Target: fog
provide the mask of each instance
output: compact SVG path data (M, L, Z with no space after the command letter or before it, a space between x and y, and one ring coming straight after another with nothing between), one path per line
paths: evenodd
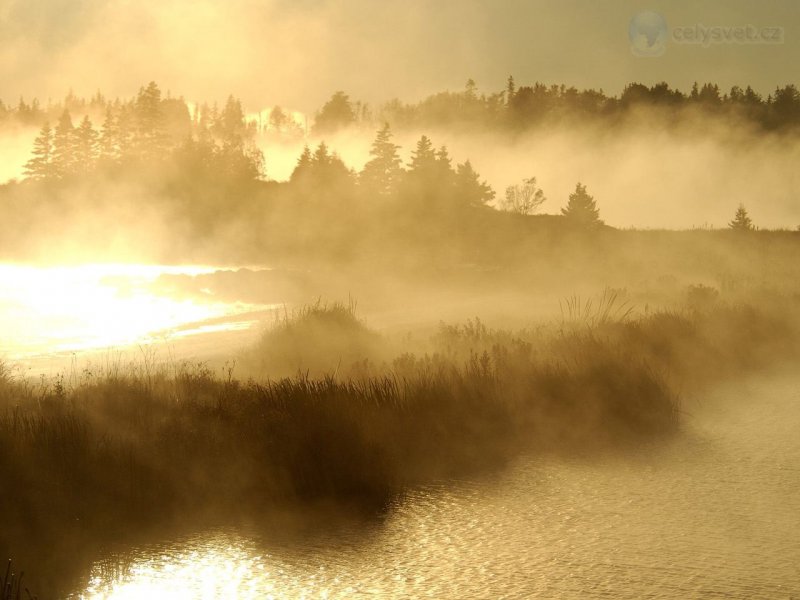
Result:
M445 144L457 162L469 159L501 198L506 187L534 175L548 198L538 212L558 215L577 181L587 183L594 192L606 223L620 228L679 229L726 227L734 207L741 203L752 205L752 213L760 227L793 229L800 224L800 205L796 200L800 176L792 167L800 157L799 141L766 136L750 131L747 123L710 131L699 117L696 131L690 122L677 130L666 126L657 115L644 115L629 127L555 127L511 138L493 133L427 129L400 132L395 138L405 162L420 135L430 135L437 146ZM369 158L369 148L375 131L363 129L322 138L314 136L288 144L261 143L267 162L268 175L277 180L288 180L305 143L313 145L325 140L349 165L359 171Z
M318 596L492 597L773 597L800 594L795 497L797 360L800 355L800 91L791 78L800 55L794 3L656 1L648 12L633 0L613 3L472 0L394 4L355 0L198 0L0 0L0 556L12 559L0 581L0 600L32 596L60 598ZM679 36L694 26L732 33L698 41ZM777 38L736 39L735 28L778 32Z
M781 65L797 61L800 46L791 32L799 25L791 0L759 6L743 1L698 5L688 0L654 2L647 8L662 12L670 26L695 24L781 26L787 30L785 44L769 46L730 45L703 49L693 45L674 46L657 64L631 56L626 37L628 22L643 7L634 0L602 6L580 0L558 3L525 0L440 2L415 1L401 5L371 2L334 0L194 2L190 8L178 0L127 2L123 0L4 0L0 5L0 70L8 93L56 98L72 87L81 96L102 89L113 96L128 96L143 82L155 79L190 98L222 98L231 92L240 94L249 106L280 104L311 112L335 89L345 89L372 104L393 97L417 97L445 88L458 89L469 76L488 88L500 87L510 72L522 79L564 83L618 93L632 80L651 84L665 79L686 90L695 81L715 80L725 88L746 82L765 95L789 77Z
M606 223L618 228L679 229L726 227L737 204L746 204L759 228L794 229L800 222L800 205L796 201L796 191L800 186L800 176L794 166L800 156L800 143L794 138L784 138L752 132L746 122L735 128L720 126L710 131L700 120L696 132L690 122L677 129L665 127L656 115L645 115L626 127L570 126L550 127L510 138L505 134L430 128L399 131L395 137L405 164L419 136L430 135L437 146L446 145L455 161L469 160L498 194L494 204L498 204L506 187L534 175L547 199L539 208L539 213L558 214L578 180L588 185L594 194ZM83 228L89 226L103 232L112 223L127 223L109 250L113 256L128 256L137 260L152 259L157 253L152 242L176 237L157 234L165 226L153 201L143 214L134 189L116 189L117 208L135 204L134 214L113 210L81 216L81 200L76 198L75 210L57 216L56 228L74 230L82 246L91 238ZM287 182L305 145L325 142L352 168L359 172L369 158L370 145L379 125L364 124L354 129L324 136L312 135L281 140L267 135L255 139L265 156L267 179ZM3 179L21 178L37 131L20 128L4 134L0 143ZM144 252L140 242L123 239L139 227L150 242ZM40 220L48 221L52 215L39 215Z

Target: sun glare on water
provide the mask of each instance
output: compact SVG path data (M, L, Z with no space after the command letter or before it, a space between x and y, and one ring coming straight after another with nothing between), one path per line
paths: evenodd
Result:
M155 336L168 334L171 328L229 315L236 310L231 304L210 300L173 298L155 293L152 286L159 276L170 274L196 275L216 271L213 267L180 266L122 265L117 264L46 267L15 265L0 265L0 350L7 357L16 358L40 353L72 351L109 347L117 347L144 341Z
M180 539L180 543L141 547L122 557L96 563L83 590L75 596L81 600L138 600L144 598L151 600L204 599L275 600L293 598L312 598L351 597L358 591L352 586L336 577L331 579L322 562L317 568L300 567L291 560L259 549L253 540L231 531L218 531Z

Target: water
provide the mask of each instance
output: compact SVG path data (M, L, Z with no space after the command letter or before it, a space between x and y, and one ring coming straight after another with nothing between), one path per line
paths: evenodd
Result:
M0 356L17 364L43 364L49 360L59 367L59 357L107 348L118 349L137 344L161 344L211 332L240 330L249 327L259 315L271 306L218 298L211 294L206 297L171 295L157 284L163 276L195 276L220 272L218 268L206 266L179 266L116 264L41 267L32 265L0 264Z
M135 547L98 559L79 598L362 598L407 597L456 598L800 598L800 382L796 375L727 386L691 405L684 432L676 440L624 455L567 459L563 457L525 458L493 478L471 481L442 482L414 492L396 504L384 521L371 527L355 524L291 540L263 529L215 529Z

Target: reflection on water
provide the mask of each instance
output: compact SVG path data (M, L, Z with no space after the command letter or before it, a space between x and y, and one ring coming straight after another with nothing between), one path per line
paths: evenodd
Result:
M82 598L330 598L361 597L510 598L788 598L800 596L800 538L796 516L800 515L800 440L800 386L795 375L792 383L761 383L724 390L694 410L687 433L667 448L642 449L637 456L574 460L554 458L526 459L493 481L453 482L416 491L397 503L385 522L366 535L357 525L289 544L280 541L268 530L214 530L194 537L173 539L165 545L133 548L122 558L108 556L96 564Z
M195 298L176 298L157 293L153 284L162 275L198 275L216 271L214 267L112 264L48 267L0 264L0 350L3 357L18 359L40 354L122 346L149 341L168 335L185 336L193 331L186 325L196 323L201 331L227 329L244 326L240 324L217 322L203 325L208 321L254 310L264 307L235 302Z

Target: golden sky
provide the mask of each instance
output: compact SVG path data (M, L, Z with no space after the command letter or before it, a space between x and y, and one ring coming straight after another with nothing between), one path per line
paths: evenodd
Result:
M317 108L334 90L343 89L357 99L376 102L395 97L411 100L441 89L460 89L467 78L474 78L482 90L502 90L506 76L513 73L521 84L538 81L599 88L616 95L628 81L654 83L664 80L685 90L696 80L718 82L723 88L748 83L765 93L796 78L800 49L800 14L796 0L776 0L771 2L672 0L599 2L587 0L417 0L390 2L382 0L0 0L0 96L7 101L23 96L62 97L70 87L83 96L101 88L112 95L131 96L144 81L155 80L163 87L190 99L223 98L231 92L241 96L249 106L280 104L306 110ZM632 54L627 29L632 16L645 9L660 12L670 27L697 25L783 27L784 42L780 44L669 44L663 56L644 58Z

